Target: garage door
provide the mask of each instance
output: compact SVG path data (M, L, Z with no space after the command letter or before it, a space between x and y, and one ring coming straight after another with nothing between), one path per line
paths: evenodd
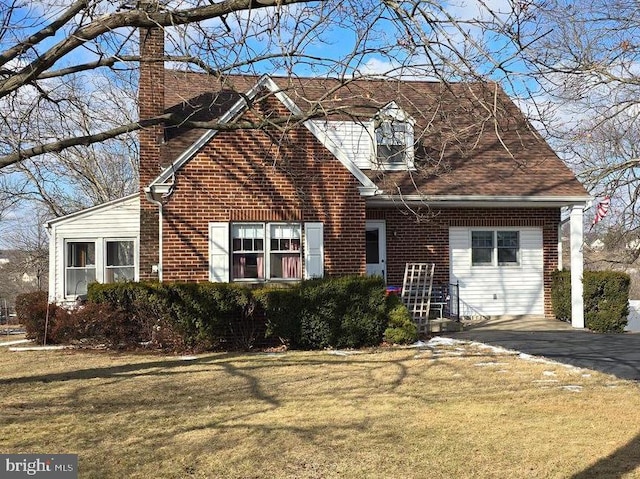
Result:
M459 282L460 313L462 317L515 315L544 315L543 262L543 245L541 228L532 228L452 227L449 232L450 262L450 275L452 283Z

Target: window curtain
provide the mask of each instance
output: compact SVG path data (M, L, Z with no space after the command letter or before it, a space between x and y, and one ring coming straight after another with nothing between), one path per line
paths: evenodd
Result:
M235 255L233 263L233 277L237 279L243 279L247 278L247 255ZM264 277L264 258L261 256L256 256L257 278L262 280Z
M296 279L301 277L301 263L299 255L292 255L288 256L286 255L282 257L281 262L283 278L286 279Z

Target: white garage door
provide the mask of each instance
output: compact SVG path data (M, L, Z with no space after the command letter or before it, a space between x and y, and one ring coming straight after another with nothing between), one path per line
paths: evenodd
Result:
M513 315L544 315L543 262L542 228L452 227L449 231L450 263L450 275L452 284L459 281L460 313L462 317Z

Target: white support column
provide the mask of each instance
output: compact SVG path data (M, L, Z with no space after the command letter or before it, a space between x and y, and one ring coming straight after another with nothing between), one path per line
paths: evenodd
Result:
M562 229L563 225L561 222L558 226L557 239L558 264L557 268L560 272L563 268L563 254L562 233Z
M571 277L571 313L572 318L571 323L574 328L585 328L584 317L583 288L582 280L583 276L583 213L584 206L580 205L574 205L570 211L570 251L571 257L570 261Z

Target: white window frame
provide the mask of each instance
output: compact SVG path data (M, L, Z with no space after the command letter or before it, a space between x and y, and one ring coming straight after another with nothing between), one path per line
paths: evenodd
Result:
M102 282L107 283L106 279L108 275L107 274L108 269L125 268L133 268L133 277L130 281L137 281L138 277L137 267L138 261L138 251L136 238L130 237L117 237L115 238L104 238L103 241L102 270ZM125 266L110 267L107 260L108 250L107 243L111 243L114 242L131 242L133 245L133 264ZM96 262L100 261L97 257Z
M375 168L388 171L398 171L415 170L414 157L414 127L415 121L394 103L393 101L379 111L375 119L371 123L371 135L373 139L372 157L372 164ZM385 161L378 156L378 146L385 143L380 141L379 131L386 123L392 131L392 138L398 138L399 143L387 143L403 147L402 161ZM402 125L404 132L395 133L394 125Z
M472 268L485 268L489 267L510 268L516 268L521 267L522 261L521 232L519 229L511 228L489 228L474 228L469 231L469 260ZM473 252L474 248L473 243L473 234L476 232L492 232L491 263L484 263L474 264L473 259ZM513 232L517 233L518 244L516 251L517 260L514 262L499 263L498 259L498 255L500 247L498 245L498 232Z
M248 222L209 222L209 281L214 283L223 282L251 282L255 283L276 282L295 282L305 279L324 277L324 227L322 222ZM253 279L244 279L236 280L232 279L232 225L237 224L252 224L251 223L264 224L268 227L266 231L271 231L268 225L277 224L292 224L301 227L301 233L302 239L300 252L302 261L302 278L282 278L257 280Z
M95 250L95 263L93 266L95 270L95 282L106 283L107 273L107 242L122 242L127 241L133 243L133 251L134 255L133 260L133 281L137 281L139 277L138 258L139 254L137 237L101 237L85 238L87 237L73 238L64 238L62 243L63 251L63 263L62 268L63 290L64 298L70 300L74 300L87 293L85 292L68 294L67 285L68 285L67 272L71 267L67 266L69 258L68 253L68 245L71 243L93 243ZM72 267L77 270L88 268Z
M229 250L230 272L230 281L235 282L293 282L302 280L303 254L304 247L302 238L303 232L303 223L299 222L253 222L243 221L241 222L231 222L229 225ZM233 250L233 231L234 227L239 225L262 226L263 230L263 247L262 251L263 259L263 278L238 278L234 277L233 256L237 252ZM272 278L272 272L271 255L284 252L278 249L275 253L271 248L272 226L290 226L298 229L300 247L298 251L300 264L300 273L299 277L293 278Z
M268 270L267 265L267 261L266 234L265 230L267 227L265 223L261 222L232 222L229 229L230 233L229 242L229 256L231 280L235 282L263 282L267 277ZM262 254L263 270L263 278L234 278L234 262L233 260L235 255L242 255L245 254ZM245 250L243 246L239 251L235 251L233 247L234 235L234 227L238 227L241 226L249 226L251 227L262 226L262 238L252 238L255 239L262 239L263 245L262 250L258 250L254 249L250 250ZM244 244L244 240L249 238L241 238L241 240Z
M68 271L71 270L77 271L82 270L87 270L92 269L87 266L93 266L94 274L94 281L98 281L98 277L100 269L98 264L100 251L99 244L96 238L68 238L63 241L63 246L64 250L63 255L63 289L65 298L71 298L75 299L86 294L86 291L78 293L77 287L80 282L76 282L73 294L68 291ZM94 245L94 264L82 267L68 266L69 260L69 253L68 246L73 243L86 243ZM86 286L88 287L88 282Z

